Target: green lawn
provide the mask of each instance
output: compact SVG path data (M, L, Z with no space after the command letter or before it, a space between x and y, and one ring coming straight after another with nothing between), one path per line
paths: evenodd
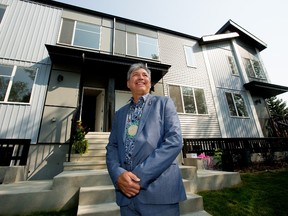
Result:
M288 216L288 168L284 169L268 171L261 171L261 172L241 174L242 183L232 188L215 191L199 192L198 194L202 196L204 201L204 208L206 211L214 216L264 216Z
M234 187L217 191L199 192L198 194L202 196L204 201L204 208L206 211L214 216L288 216L288 167L287 169L283 169L268 171L261 171L261 172L241 174L242 183ZM72 209L67 211L53 212L32 214L28 216L75 216L78 209Z

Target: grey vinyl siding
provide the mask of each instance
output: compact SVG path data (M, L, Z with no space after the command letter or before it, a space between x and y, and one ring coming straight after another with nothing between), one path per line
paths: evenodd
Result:
M8 103L10 104L0 103L0 138L20 138L31 139L32 143L36 143L41 120L42 116L42 112L45 98L50 69L50 65L34 64L29 64L34 68L36 67L38 70L31 98L31 104ZM0 58L0 64L8 64L8 63L12 65L16 64L21 66L30 67L22 62L10 61L4 61Z
M223 122L227 138L228 137L259 137L259 134L257 128L249 102L249 97L246 91L243 86L243 80L241 70L238 70L240 75L232 75L227 59L227 55L235 57L230 42L224 42L222 43L214 44L207 47L207 52L212 75L215 84L216 92L217 97L214 99L218 101L220 107L219 108L224 120ZM240 94L243 98L248 112L248 117L240 118L242 117L231 117L225 95L225 92L228 92Z
M243 92L229 90L229 92L240 93L242 96L245 102L249 117L245 118L237 117L231 117L229 111L225 95L226 89L217 88L217 98L219 99L221 112L225 121L223 121L226 132L227 137L259 137L259 134L253 116L248 100L246 92L242 91Z
M167 83L168 84L184 85L203 89L207 105L208 111L208 115L179 114L179 119L180 119L183 137L192 138L215 137L221 137L220 129L212 96L210 84L202 51L202 49L195 40L181 37L162 32L159 32L159 50L161 63L172 65L168 72L163 78L163 82L164 94L169 96ZM196 68L187 67L184 49L184 45L193 47L196 63Z
M0 0L0 3L7 6L3 19L0 25L0 39L1 43L0 50L0 64L16 65L19 66L37 68L37 76L33 88L30 104L8 103L0 103L0 138L22 138L31 139L33 144L37 142L39 130L47 88L51 67L48 53L44 44L55 44L57 39L61 18L62 10L57 8L40 4L34 2L14 0Z
M265 68L261 58L259 52L251 47L248 47L244 44L240 42L242 41L237 41L237 48L241 57L241 61L243 61L243 58L249 59L257 61L259 61L261 65L261 67L263 71L264 77L259 79L260 78L255 78L249 77L246 71L244 69L244 73L246 73L249 80L250 81L256 80L264 82L268 82L268 75ZM243 62L240 63L244 64ZM243 68L245 68L244 66Z

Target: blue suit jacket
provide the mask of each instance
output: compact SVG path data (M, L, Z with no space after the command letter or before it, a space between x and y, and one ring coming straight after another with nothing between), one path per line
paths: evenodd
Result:
M169 204L178 202L186 199L186 194L176 156L181 152L182 146L182 139L180 123L173 101L168 97L153 96L149 94L145 104L137 133L135 137L135 145L132 156L132 169L126 167L125 160L125 130L126 118L129 108L129 103L116 112L108 144L106 148L106 161L108 170L116 190L116 201L119 206L128 205L132 199L125 196L117 187L117 179L120 174L127 170L132 172L138 176L141 180L140 182L141 190L139 194L133 198L142 203L149 204Z

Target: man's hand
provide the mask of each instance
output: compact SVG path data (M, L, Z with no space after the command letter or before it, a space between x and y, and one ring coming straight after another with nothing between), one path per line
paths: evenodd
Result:
M122 173L118 178L117 183L120 190L128 197L132 197L136 195L140 192L140 183L139 185L140 180L136 175L131 172L125 171L127 172Z

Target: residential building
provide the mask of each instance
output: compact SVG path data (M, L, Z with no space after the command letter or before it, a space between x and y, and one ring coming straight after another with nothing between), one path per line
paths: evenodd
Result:
M288 91L288 87L276 85L271 83L260 54L267 46L264 42L234 22L230 19L215 35L204 36L200 38L155 26L54 1L29 0L0 0L0 138L10 139L15 138L31 139L31 144L28 161L28 177L36 179L50 178L62 171L69 147L73 121L81 119L83 125L92 131L109 132L115 111L127 102L131 96L126 86L127 70L132 63L141 62L147 64L152 73L152 94L169 96L174 100L182 126L183 137L190 138L209 137L213 138L240 137L268 137L266 126L269 114L265 103L265 99Z

